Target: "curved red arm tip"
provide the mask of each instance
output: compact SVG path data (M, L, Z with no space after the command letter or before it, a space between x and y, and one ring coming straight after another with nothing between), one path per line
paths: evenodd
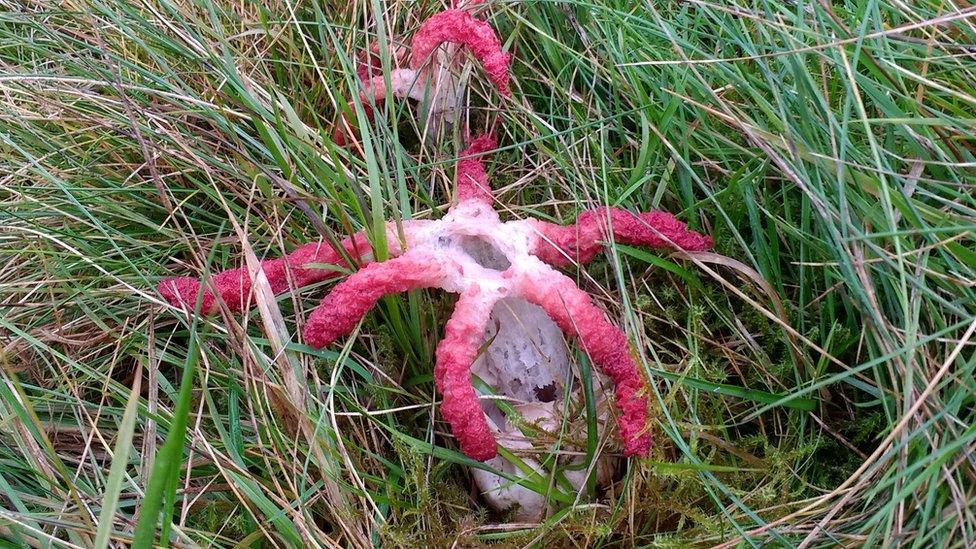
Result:
M411 68L418 70L438 47L445 42L455 43L467 47L480 62L488 76L502 95L509 96L509 71L510 55L502 51L502 45L492 26L486 22L475 19L467 12L457 9L451 9L439 13L426 20L414 36L411 46Z
M442 396L441 413L451 426L451 430L460 445L462 452L473 459L483 461L496 457L497 445L486 419L471 381L471 367L484 340L495 298L486 296L475 286L460 295L453 313L446 326L444 338L439 343L436 352L436 363L434 373L436 386Z
M316 348L321 348L350 333L356 325L375 304L384 295L422 288L440 287L443 283L446 271L443 263L426 253L408 252L403 256L385 261L368 265L337 285L322 301L309 317L304 330L305 342Z
M260 262L273 293L277 294L287 291L291 285L297 288L336 277L341 274L337 269L329 269L327 265L347 266L345 260L329 243L317 242L301 246L285 257ZM211 284L232 312L242 311L250 301L251 279L246 266L218 273L211 278ZM192 311L196 303L197 295L200 290L200 281L194 277L165 278L159 285L158 291L171 305ZM349 256L362 259L365 254L371 251L371 246L364 233L359 233L342 241L341 245ZM217 299L211 288L204 286L201 313L209 315L217 310Z

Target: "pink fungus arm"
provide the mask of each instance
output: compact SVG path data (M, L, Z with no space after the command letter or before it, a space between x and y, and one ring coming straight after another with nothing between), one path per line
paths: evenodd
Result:
M539 221L532 221L540 236L532 253L544 261L555 266L565 266L576 262L581 264L591 261L604 247L601 241L609 240L611 235L615 241L621 244L678 249L689 251L702 251L711 247L713 243L710 237L688 229L686 225L667 212L657 211L635 214L619 208L604 207L586 211L580 215L576 225L565 226Z
M304 330L305 342L316 348L321 348L350 333L356 325L382 296L422 288L443 287L448 277L447 267L438 258L426 253L408 252L402 256L382 262L369 264L340 283L325 297L309 317Z
M467 148L461 152L461 159L457 164L455 181L456 185L457 198L459 202L471 199L475 199L492 204L492 192L481 154L496 148L496 141L492 135L482 135L473 140Z
M441 413L450 425L463 453L475 460L484 461L495 457L497 452L495 439L490 429L472 384L470 367L476 358L480 347L483 343L492 308L497 298L487 296L475 285L462 293L446 326L444 338L438 343L434 373L437 389L442 396Z
M529 272L521 272L518 276L518 288L526 300L540 306L568 336L578 338L583 348L591 359L615 384L615 403L620 412L620 434L626 455L647 456L652 443L648 427L648 403L645 396L638 394L645 385L631 354L629 343L624 333L606 319L604 314L572 280L550 268L540 265L540 269Z
M424 22L413 38L411 46L411 69L420 69L438 47L445 42L466 46L481 63L486 73L502 95L509 96L509 55L503 52L501 43L493 28L486 22L474 19L469 13L458 9L452 9L438 13Z
M336 277L342 274L328 265L348 267L344 259L328 242L317 242L304 245L285 257L261 262L262 268L274 294L282 293L292 287L297 288ZM204 286L201 308L202 314L213 314L218 308L217 296L226 303L228 308L234 312L243 310L250 301L252 281L246 266L218 273L211 278L211 286L216 289L216 296L209 286ZM193 311L200 289L200 280L191 277L167 278L159 284L159 292L170 304ZM341 245L349 256L359 259L371 251L371 245L362 232L342 241Z

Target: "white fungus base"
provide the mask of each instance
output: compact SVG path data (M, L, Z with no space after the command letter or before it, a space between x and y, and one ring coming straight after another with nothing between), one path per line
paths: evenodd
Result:
M488 399L483 399L482 404L500 445L513 452L544 478L550 477L540 464L562 431L564 398L568 383L571 387L570 402L583 402L579 389L573 389L571 368L566 342L561 331L542 309L518 297L501 300L494 308L485 340L491 342L483 354L472 366L472 372L494 388L497 397L504 397L518 410L523 420L548 433L542 440L531 440L515 425L508 422L503 412ZM497 511L511 511L515 522L539 522L550 512L545 496L491 472L475 469L471 471L478 487L488 504ZM577 448L570 442L586 440L586 421L567 422L560 447L559 463L569 465L585 461L584 448ZM609 381L597 374L593 377L600 435L608 417L608 406L603 395ZM494 468L519 478L526 478L527 474L503 457L499 456L486 462ZM597 484L605 487L613 475L613 462L608 458L599 458L597 466ZM564 470L567 481L577 490L583 489L588 470Z

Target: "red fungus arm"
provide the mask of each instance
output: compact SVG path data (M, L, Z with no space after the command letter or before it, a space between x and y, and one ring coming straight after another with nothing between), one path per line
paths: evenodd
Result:
M547 263L556 266L565 266L576 262L582 264L591 261L604 247L601 241L610 239L611 233L614 240L622 244L666 248L675 248L690 251L704 251L713 245L711 237L689 230L686 225L667 212L657 211L635 214L619 208L604 207L586 211L580 215L576 225L565 226L534 220L533 224L540 235L531 253Z
M412 39L410 67L416 70L420 69L434 51L445 42L455 43L467 47L482 64L486 73L502 95L509 96L509 55L503 52L501 43L493 28L487 22L476 20L467 12L457 9L451 9L438 13L424 22Z
M540 265L538 270L518 272L517 287L526 300L541 307L568 336L578 338L583 348L592 360L615 384L615 403L621 414L619 422L621 437L626 455L647 456L652 443L648 427L648 405L646 397L638 394L645 383L632 356L627 338L621 330L606 320L604 314L571 279L550 268Z
M480 200L489 204L492 204L492 191L487 176L482 157L478 156L488 151L495 149L497 145L494 137L490 135L483 135L474 139L466 149L462 151L460 155L462 159L457 163L455 182L458 202L473 199Z
M461 294L457 302L453 313L445 328L445 335L438 345L436 353L435 380L438 390L442 396L441 413L449 423L463 453L475 460L483 461L493 458L497 453L496 442L488 424L471 381L471 366L478 354L479 348L483 343L493 305L497 300L497 296L487 296L476 285Z
M298 288L339 276L340 272L326 267L327 265L348 266L343 258L329 243L318 242L303 245L285 257L260 262L274 294L279 294L293 287ZM220 272L211 278L211 284L231 311L241 311L249 303L252 283L247 266ZM158 288L160 293L170 304L193 311L200 288L200 279L189 277L163 279ZM360 259L372 249L364 233L359 233L342 241L341 245L349 256ZM216 311L218 302L211 288L205 286L200 313L211 314Z
M373 112L369 99L377 103L385 99L388 93L397 98L410 97L421 101L426 91L425 79L430 73L420 70L435 50L445 42L466 46L482 64L486 73L502 95L509 96L509 68L510 56L502 51L502 45L494 30L488 23L474 19L469 13L458 9L450 9L437 14L425 21L414 35L411 45L409 69L394 68L390 74L391 89L387 90L384 77L379 73L380 61L376 47L360 59L357 69L357 76L365 89L359 94L367 117L372 120ZM354 124L343 114L333 134L333 142L342 148L351 142ZM393 58L394 66L398 66L405 53L404 48L395 48Z
M350 333L356 325L383 295L403 292L413 289L437 287L443 287L450 276L448 268L441 259L428 253L418 252L407 252L402 256L382 262L369 264L340 283L322 301L309 317L304 330L305 342L316 348L321 348Z

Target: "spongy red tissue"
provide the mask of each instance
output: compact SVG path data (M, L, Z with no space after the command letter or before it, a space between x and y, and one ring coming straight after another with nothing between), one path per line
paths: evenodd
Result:
M491 204L492 200L492 191L482 159L478 156L497 147L496 139L489 135L483 135L473 140L467 148L460 153L461 158L458 163L455 175L457 200L462 201L472 199L482 201Z
M445 42L467 47L483 66L485 72L502 95L509 96L510 56L502 50L501 42L491 25L475 18L468 13L459 9L452 9L438 13L424 22L413 37L408 54L406 48L396 47L391 53L391 62L393 67L388 76L390 86L387 86L387 79L380 71L381 66L380 49L375 45L358 56L356 71L362 90L359 94L366 118L373 119L372 102L380 103L390 96L400 99L411 98L419 101L442 81L432 78L433 71L430 65L435 62L433 54ZM343 114L342 121L333 132L333 141L340 146L346 146L350 142L347 132L354 124ZM409 68L399 67L409 55ZM441 101L448 99L451 94L444 93Z
M495 298L489 297L476 284L460 295L453 313L445 328L445 335L438 345L436 353L435 380L438 391L444 396L440 408L442 414L448 422L464 453L473 459L484 461L495 457L497 449L494 436L487 422L471 382L471 367L484 341L484 337Z
M318 348L326 346L351 332L359 321L375 304L384 295L404 292L412 289L441 287L446 277L442 265L431 255L418 251L411 251L402 256L380 263L372 263L337 285L311 314L304 329L304 336L307 343Z
M503 52L501 43L493 28L486 22L475 19L468 13L459 9L451 9L438 13L425 21L415 35L411 46L411 68L416 70L422 67L437 47L446 42L460 44L468 48L481 63L490 80L495 84L501 94L509 96L509 54Z
M316 242L301 246L286 257L261 262L261 266L273 292L278 295L291 287L298 288L339 276L342 272L335 266L348 267L339 252L327 242ZM249 303L251 292L251 279L245 266L221 272L213 277L210 282L231 312L241 311ZM159 286L160 294L169 302L192 310L195 305L201 284L196 278L179 277L164 279ZM371 250L370 245L364 234L360 233L342 241L341 245L350 257L360 258ZM201 312L207 315L217 310L217 300L210 288L205 286L202 297Z
M688 229L686 225L667 212L655 211L636 214L619 208L604 207L586 211L580 215L575 225L563 226L535 220L536 227L542 237L533 253L554 266L563 266L575 263L587 263L605 247L602 241L609 241L611 237L621 244L678 249L689 251L704 251L713 245L711 238Z
M553 272L524 273L519 282L519 289L526 300L543 308L546 312L566 334L578 338L589 357L613 381L615 388L615 403L620 412L619 429L626 455L646 456L651 447L651 439L648 429L646 396L639 395L644 382L633 359L626 336L621 330L607 321L604 312L595 306L585 292L579 289L572 280L564 275Z

